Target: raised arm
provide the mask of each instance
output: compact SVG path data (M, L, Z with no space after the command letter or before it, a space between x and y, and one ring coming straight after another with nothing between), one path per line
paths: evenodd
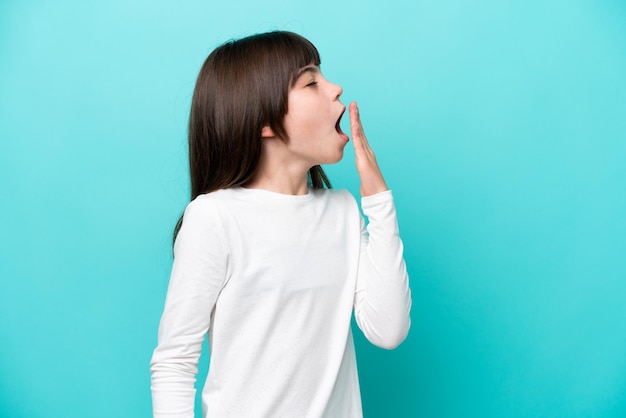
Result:
M388 189L376 160L375 156L367 140L361 123L357 105L353 102L350 106L351 129L356 158L356 166L361 180L362 208L369 221L366 229L363 218L361 226L361 247L354 305L356 321L368 340L379 347L391 349L399 345L407 336L410 324L411 297L406 266L403 256L403 245L400 237L392 193Z

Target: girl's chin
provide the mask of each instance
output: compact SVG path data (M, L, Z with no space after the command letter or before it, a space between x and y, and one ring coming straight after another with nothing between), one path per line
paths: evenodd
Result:
M333 161L328 164L335 164L341 161L342 160L344 155L343 148L342 148L338 154L333 160Z

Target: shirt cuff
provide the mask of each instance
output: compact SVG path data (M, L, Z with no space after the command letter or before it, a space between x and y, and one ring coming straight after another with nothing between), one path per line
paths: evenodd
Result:
M385 203L393 200L392 190L387 190L373 195L367 196L361 198L361 203L362 207L371 207L376 205L380 203Z

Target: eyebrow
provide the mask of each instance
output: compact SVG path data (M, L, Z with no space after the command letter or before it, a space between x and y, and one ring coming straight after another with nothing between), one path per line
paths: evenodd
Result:
M303 75L306 73L318 74L320 71L318 66L314 65L309 65L300 69L296 75L294 79L294 83Z

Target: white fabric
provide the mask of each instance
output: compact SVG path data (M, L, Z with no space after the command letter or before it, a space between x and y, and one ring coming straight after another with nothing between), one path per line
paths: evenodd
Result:
M262 190L231 188L200 196L188 205L174 249L175 257L156 349L151 364L154 417L193 417L196 372L203 338L209 332L210 365L202 396L204 417L362 417L362 411L355 355L350 326L353 308L358 325L372 343L384 348L393 348L403 341L409 329L410 293L391 191L362 199L362 209L370 220L366 231L355 200L347 191L327 190L310 190L307 195L284 195Z

